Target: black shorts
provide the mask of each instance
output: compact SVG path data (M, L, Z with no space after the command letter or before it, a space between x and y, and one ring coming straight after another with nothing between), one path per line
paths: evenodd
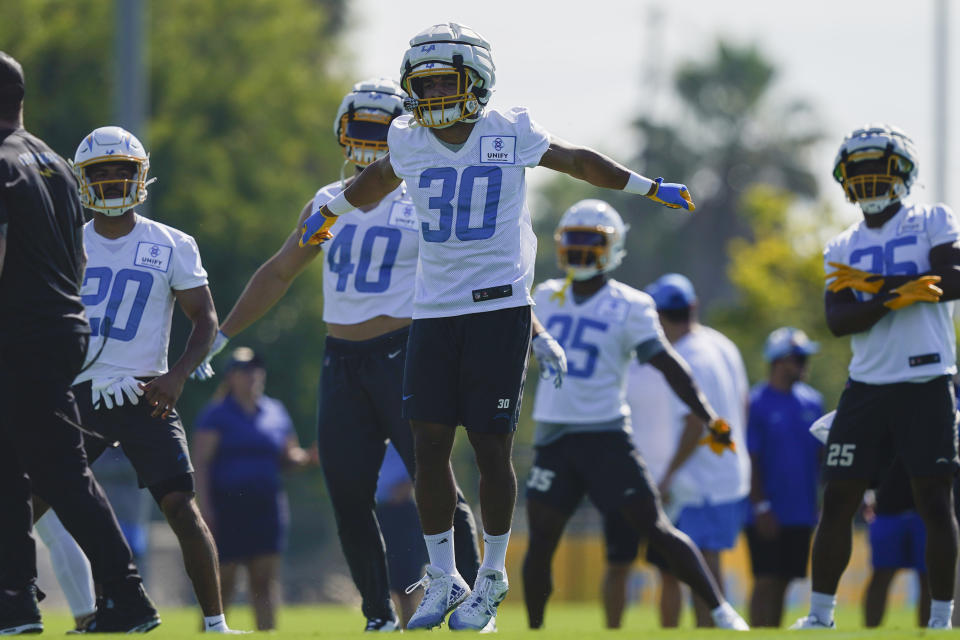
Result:
M876 480L889 468L895 457L901 458L910 477L952 474L959 468L955 395L950 377L942 376L925 383L900 383L881 385L871 385L850 380L842 394L828 439L824 461L824 475L825 479L850 478Z
M750 525L745 529L747 538L754 577L776 577L788 580L796 578L805 578L811 547L812 527L804 526L781 526L778 535L772 539L762 538L757 532L755 525Z
M403 416L411 420L456 426L462 424L469 432L508 433L516 429L531 337L531 310L529 306L517 307L451 317L415 319L411 325L403 384Z
M102 439L84 435L84 445L91 464L111 443L118 442L137 473L139 487L151 487L180 476L193 473L185 432L179 416L174 409L164 418L150 416L153 409L143 398L134 406L126 398L123 405L108 409L102 404L99 409L93 409L91 394L92 383L88 381L73 387L84 427L100 435Z
M534 461L526 487L527 500L537 500L568 514L576 509L585 494L603 514L619 509L629 497L637 495L656 496L653 481L629 434L622 431L569 433L546 445L536 447Z

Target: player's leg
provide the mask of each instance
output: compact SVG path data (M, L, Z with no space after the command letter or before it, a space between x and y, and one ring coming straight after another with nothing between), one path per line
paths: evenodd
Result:
M369 624L380 625L397 619L390 596L384 543L375 514L375 492L387 436L380 424L376 406L379 401L366 390L370 382L363 364L380 353L373 341L359 343L327 337L319 394L318 444L321 466L334 511L339 541L355 584L362 597L362 612ZM381 395L392 395L385 386ZM399 389L394 385L393 393L399 395Z
M796 622L791 628L821 628L834 626L833 618L839 581L849 562L852 546L853 518L860 506L864 492L880 470L888 467L892 459L894 447L889 427L898 399L895 385L869 385L850 380L842 393L827 443L823 474L825 483L819 522L814 538L811 562L812 595L809 614Z
M76 542L63 526L54 512L50 511L36 522L35 527L37 533L49 551L51 564L58 582L66 598L75 622L76 629L82 630L93 617L96 609L96 600L91 568L89 562Z
M864 594L864 623L867 628L876 628L882 623L885 612L890 584L898 571L894 568L873 569Z
M606 625L610 629L620 628L626 604L628 579L632 571L632 566L639 553L640 540L638 534L622 517L618 511L603 514L603 524L606 553L606 567L602 583L602 593Z
M83 451L80 433L74 425L80 424L80 417L69 384L82 363L86 338L74 336L54 344L16 346L19 353L5 352L6 365L16 367L17 376L5 376L1 386L5 388L6 396L2 403L11 419L7 431L23 469L29 475L33 491L51 505L90 561L95 581L102 586L105 606L98 610L94 625L99 631L120 630L149 630L160 623L156 610L144 591L130 551L103 491L92 475ZM63 378L64 372L71 372L68 378ZM31 428L17 428L28 424Z
M231 560L232 561L221 561L220 568L221 590L221 599L223 604L224 610L228 609L236 593L237 583L239 576L239 571L241 566L239 562Z
M509 590L505 560L510 537L513 512L516 500L517 484L511 456L514 432L518 421L531 335L531 308L524 306L464 316L465 339L459 362L458 389L459 405L462 409L462 421L474 450L480 477L480 499L483 523L483 558L472 593L451 617L450 627L460 629L495 629L495 611Z
M251 604L254 611L257 631L268 631L276 628L276 612L280 599L280 593L278 577L280 562L280 556L276 554L269 554L252 557L247 563Z
M924 523L926 532L926 563L931 596L930 628L950 628L953 608L954 585L958 551L958 527L953 507L953 477L960 465L958 457L956 401L950 377L944 376L925 383L904 385L904 405L900 407L899 424L895 434L897 449L910 477L916 509Z
M529 545L524 559L522 572L525 604L527 609L529 626L534 629L542 628L546 603L552 590L552 559L567 521L582 499L584 492L583 483L568 459L569 451L567 444L568 436L535 448L535 456L526 485L526 495Z
M405 329L389 335L391 339L379 358L369 363L372 373L365 377L367 388L376 391L373 396L379 423L386 426L386 433L399 454L412 478L416 478L416 459L410 422L402 418L402 385L409 331ZM457 504L453 520L455 568L469 585L476 579L480 554L478 545L476 525L473 513L458 485L456 486ZM382 389L396 389L396 393L383 393Z
M552 560L566 524L571 514L536 499L529 499L527 503L528 531L529 542L522 568L524 599L528 617L528 624L531 629L538 629L543 626L547 601L552 591Z
M865 591L863 604L865 626L870 628L879 626L882 622L885 613L889 587L899 568L905 567L907 545L909 544L909 533L906 528L904 519L898 515L877 514L869 526L869 536L872 572Z

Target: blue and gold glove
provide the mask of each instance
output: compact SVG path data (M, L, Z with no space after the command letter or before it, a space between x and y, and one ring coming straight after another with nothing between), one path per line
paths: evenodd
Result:
M336 221L338 216L327 216L323 214L322 208L309 216L301 228L301 237L299 243L300 248L310 245L321 245L333 237L329 230Z
M695 207L688 189L685 185L677 183L664 183L662 177L659 177L654 181L658 188L653 193L646 196L655 202L671 208L683 208L689 211L694 211Z

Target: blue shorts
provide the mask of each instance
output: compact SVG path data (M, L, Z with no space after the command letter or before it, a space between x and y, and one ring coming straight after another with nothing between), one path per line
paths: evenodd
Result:
M214 516L214 535L221 563L241 562L257 556L279 554L285 547L289 522L289 508L284 491L228 490L214 490L211 497Z
M687 534L701 550L718 551L734 548L738 534L745 524L747 503L744 499L731 502L686 507L680 512L676 527Z
M922 519L914 510L895 515L879 514L869 526L869 535L872 553L872 564L875 569L892 569L905 568L914 569L921 573L926 573L925 558L926 532Z

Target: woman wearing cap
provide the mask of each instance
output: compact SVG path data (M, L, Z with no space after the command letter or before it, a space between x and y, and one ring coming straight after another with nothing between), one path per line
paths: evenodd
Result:
M288 507L280 475L283 469L308 465L308 455L300 446L290 418L282 403L264 395L266 372L262 361L250 348L242 347L235 350L227 367L225 380L214 400L205 408L197 422L192 448L196 470L197 490L206 520L212 526L220 554L223 601L226 608L234 591L239 567L244 565L248 571L249 587L258 630L269 630L275 628L275 610L278 598L277 575L289 521Z

